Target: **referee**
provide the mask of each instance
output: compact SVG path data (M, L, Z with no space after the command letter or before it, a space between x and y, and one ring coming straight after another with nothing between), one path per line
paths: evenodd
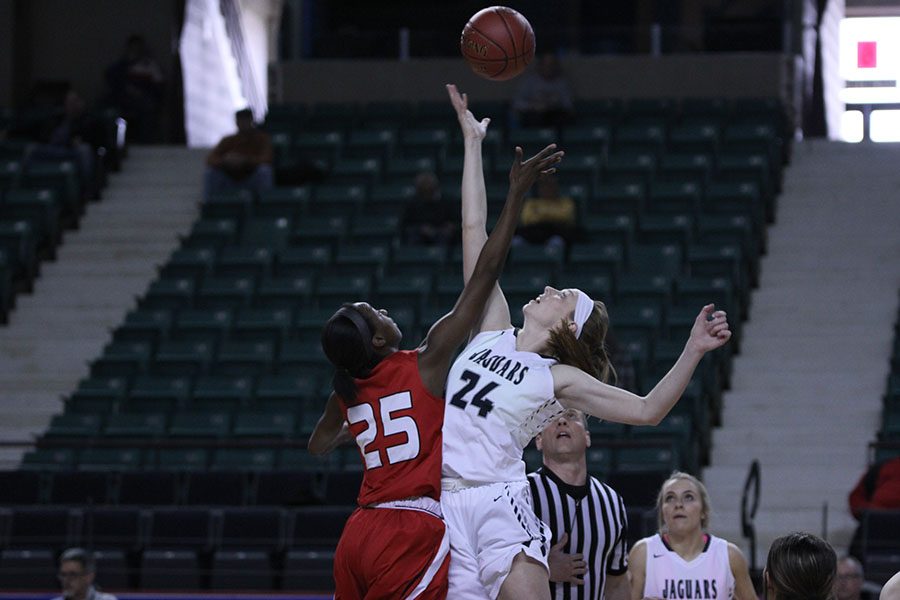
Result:
M549 556L551 597L557 600L628 600L630 594L627 576L626 511L621 497L610 487L587 475L586 448L591 444L584 414L574 409L567 409L536 437L537 448L542 451L543 467L528 476L535 513L551 528L553 545Z

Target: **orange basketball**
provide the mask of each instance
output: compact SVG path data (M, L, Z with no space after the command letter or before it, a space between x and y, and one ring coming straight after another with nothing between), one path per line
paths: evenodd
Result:
M475 73L488 79L499 81L511 79L523 72L535 55L535 37L532 27L525 17L515 10L504 6L494 6L482 10L473 15L463 29L460 42L461 53Z

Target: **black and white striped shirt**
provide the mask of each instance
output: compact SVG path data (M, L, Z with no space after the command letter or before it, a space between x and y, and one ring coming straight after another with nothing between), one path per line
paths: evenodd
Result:
M572 486L563 481L544 465L537 471L528 475L534 509L536 513L552 530L552 543L556 544L563 533L568 533L569 538L562 550L568 554L578 553L583 555L587 564L583 585L551 582L551 597L557 600L598 600L603 598L607 575L623 575L627 570L627 518L623 500L613 489L590 476L585 486Z

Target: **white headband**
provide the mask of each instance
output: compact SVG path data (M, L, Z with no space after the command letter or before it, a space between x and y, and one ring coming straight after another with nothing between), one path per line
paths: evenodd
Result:
M592 313L594 308L594 302L587 294L580 290L576 289L577 295L577 302L574 314L574 321L576 325L575 337L579 339L584 324Z

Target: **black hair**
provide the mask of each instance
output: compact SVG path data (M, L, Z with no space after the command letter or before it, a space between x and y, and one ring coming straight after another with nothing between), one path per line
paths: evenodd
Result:
M249 108L244 108L236 111L235 116L236 119L246 118L253 119L253 111Z
M381 357L375 353L371 342L373 335L371 326L357 309L350 304L344 304L326 323L322 330L321 343L324 352L335 368L332 384L335 392L349 405L355 404L357 391L354 379L367 377Z

